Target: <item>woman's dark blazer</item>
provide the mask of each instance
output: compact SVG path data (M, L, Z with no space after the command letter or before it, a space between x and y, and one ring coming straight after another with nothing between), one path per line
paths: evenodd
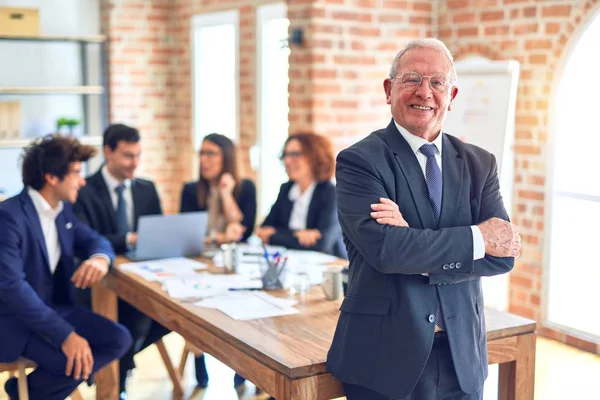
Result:
M288 248L320 251L340 257L347 258L337 214L335 187L330 181L317 182L308 210L306 225L306 229L318 229L322 236L314 246L308 247L302 246L289 228L289 223L293 206L293 202L289 200L289 192L295 182L289 181L281 186L278 196L262 226L273 226L277 232L270 237L269 244L280 245Z
M236 199L239 208L243 215L243 219L240 223L246 228L242 240L246 240L252 233L255 226L257 205L256 196L256 189L254 183L244 178L240 183L240 189L239 194ZM186 184L183 188L181 198L180 213L186 212L207 211L207 208L200 209L198 202L198 181L194 181Z

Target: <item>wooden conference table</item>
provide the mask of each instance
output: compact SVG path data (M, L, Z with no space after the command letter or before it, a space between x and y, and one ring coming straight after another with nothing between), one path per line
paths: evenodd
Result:
M93 306L95 311L111 319L116 320L118 296L170 329L184 337L187 341L215 357L279 400L315 400L336 398L344 395L342 384L325 370L325 362L338 317L341 300L327 301L320 287L311 287L303 304L298 304L299 314L273 318L245 321L237 321L215 309L198 307L170 298L157 282L149 282L132 273L120 271L118 265L129 261L119 256L115 267L101 283L93 287ZM499 400L533 400L534 392L536 325L535 321L486 308L489 364L499 363ZM118 365L115 361L96 375L97 399L114 400L118 399ZM210 272L223 272L219 269L211 268Z

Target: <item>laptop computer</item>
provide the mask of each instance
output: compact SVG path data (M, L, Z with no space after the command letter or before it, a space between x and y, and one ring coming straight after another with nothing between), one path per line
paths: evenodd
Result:
M208 220L208 212L192 212L173 215L156 215L140 217L138 224L138 239L136 248L126 254L130 259L138 261L178 257L195 257L201 255L204 247L204 242Z

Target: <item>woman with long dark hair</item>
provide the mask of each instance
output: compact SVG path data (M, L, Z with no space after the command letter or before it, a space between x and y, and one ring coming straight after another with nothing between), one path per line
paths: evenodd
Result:
M190 182L184 186L181 197L180 212L208 211L208 222L206 243L217 244L236 242L247 239L253 232L256 216L256 190L253 182L246 179L240 179L237 171L236 148L232 141L224 135L213 133L205 136L199 153L200 159L200 177L198 181ZM196 375L198 386L204 388L208 383L208 374L206 368L204 354L195 359ZM236 374L233 381L236 387L243 385L245 379Z
M180 212L208 211L207 241L217 244L235 242L246 239L252 234L256 217L256 190L253 182L246 179L240 179L237 171L236 148L232 141L224 135L213 133L204 138L199 154L200 158L200 179L185 185L182 192Z

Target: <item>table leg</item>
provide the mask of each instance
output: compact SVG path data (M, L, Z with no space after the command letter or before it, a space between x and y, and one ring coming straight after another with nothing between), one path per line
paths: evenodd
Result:
M118 400L118 376L119 366L118 361L114 361L95 374L96 390L96 400ZM117 297L115 293L105 287L103 281L92 287L92 307L93 311L111 320L116 321L118 317L117 314Z
M521 335L517 337L516 359L512 361L499 364L499 400L533 400L534 396L535 373L536 333L531 334Z

